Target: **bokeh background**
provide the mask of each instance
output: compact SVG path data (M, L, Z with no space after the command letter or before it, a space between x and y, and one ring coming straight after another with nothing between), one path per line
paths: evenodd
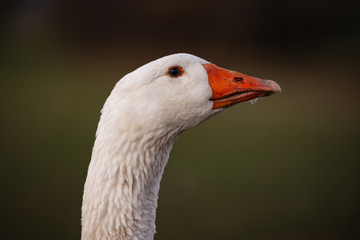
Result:
M354 239L359 236L360 218L359 176L360 140L359 24L359 1L260 0L246 1L183 1L148 0L120 1L23 0L8 1L2 9L1 20L0 127L1 165L0 174L1 239L79 239L82 193L100 110L115 83L125 74L150 61L165 55L178 52L192 53L224 67L262 78L276 80L282 87L283 93L259 100L257 104L243 103L236 106L184 134L175 145L161 184L155 239L247 239L251 240L284 239Z

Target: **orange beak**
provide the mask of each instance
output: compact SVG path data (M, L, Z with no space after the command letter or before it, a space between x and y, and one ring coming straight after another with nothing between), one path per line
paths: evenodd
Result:
M212 90L212 96L210 100L214 101L213 102L213 109L228 107L238 103L256 98L270 95L276 92L281 92L280 86L275 82L271 80L264 80L233 71L217 67L216 65L209 63L203 65L208 75L208 79L210 86Z

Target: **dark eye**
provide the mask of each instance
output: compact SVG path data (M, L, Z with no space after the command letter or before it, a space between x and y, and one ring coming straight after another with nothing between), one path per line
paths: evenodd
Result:
M168 72L168 74L172 77L178 77L182 75L183 73L183 69L181 67L177 66L173 67L171 67Z

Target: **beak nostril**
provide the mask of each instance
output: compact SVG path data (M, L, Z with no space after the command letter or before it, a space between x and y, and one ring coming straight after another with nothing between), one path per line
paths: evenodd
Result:
M241 77L234 77L234 81L237 82L244 82L244 79Z

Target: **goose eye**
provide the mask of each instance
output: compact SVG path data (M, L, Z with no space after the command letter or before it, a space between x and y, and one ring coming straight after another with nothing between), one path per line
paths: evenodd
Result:
M168 72L168 74L172 77L178 77L182 75L184 71L183 70L181 67L177 66L173 67L171 67Z

